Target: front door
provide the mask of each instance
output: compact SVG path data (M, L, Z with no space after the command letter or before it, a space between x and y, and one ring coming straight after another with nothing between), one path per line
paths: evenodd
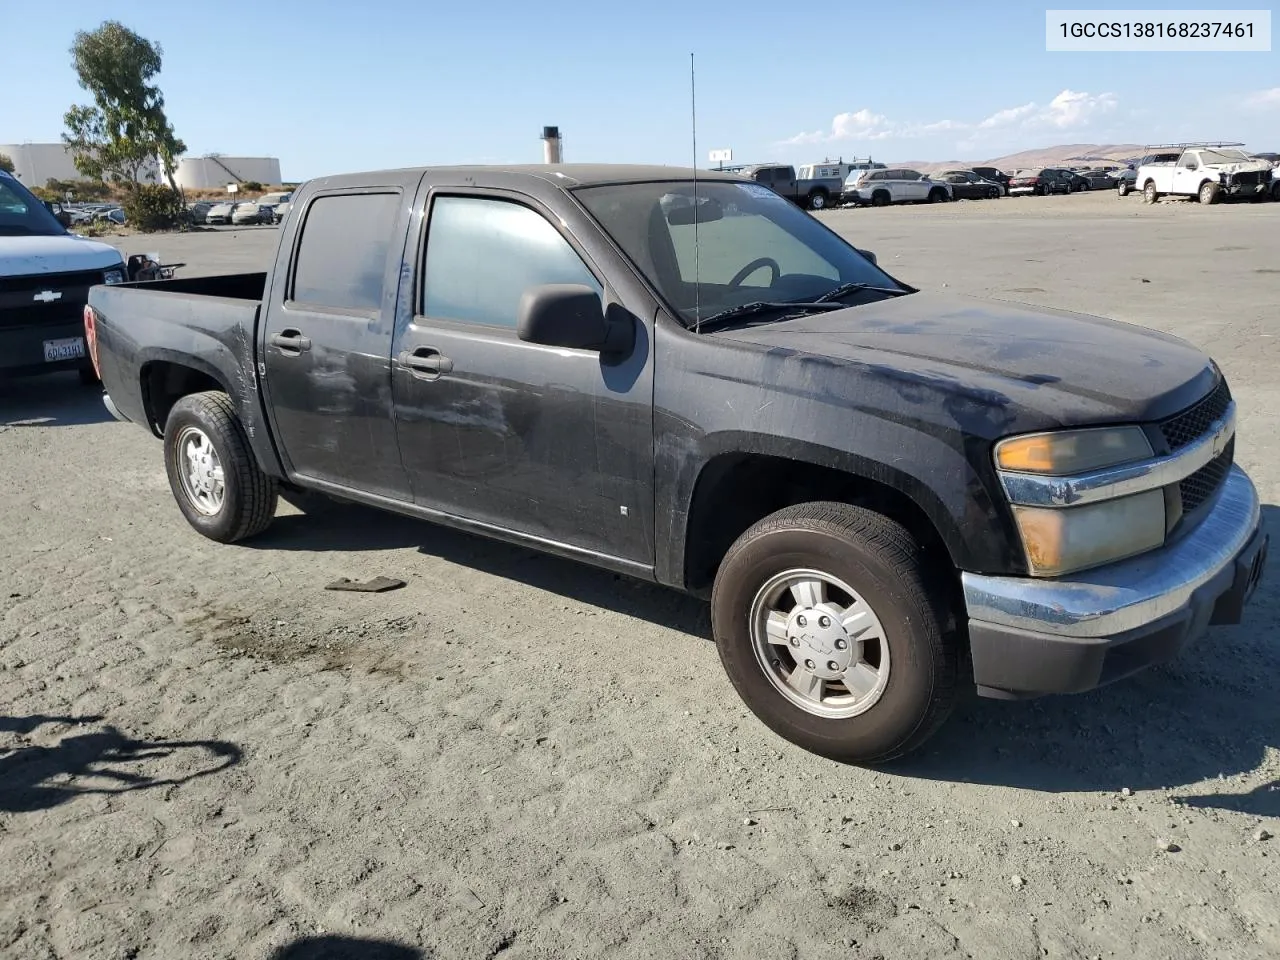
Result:
M1198 193L1200 183L1204 177L1199 168L1198 155L1188 151L1179 158L1172 175L1172 194L1194 195Z
M599 274L546 212L521 199L461 192L432 194L420 290L412 319L396 338L394 389L399 442L416 503L444 513L610 557L652 565L653 451L651 351L645 325L636 317L636 346L629 357L606 360L596 351L548 347L519 340L516 331L519 303L526 288L549 283L584 284L608 297Z
M404 500L410 497L408 481L397 449L392 412L390 358L400 245L408 220L399 188L318 194L307 206L295 244L278 254L272 289L264 302L263 341L259 346L273 432L290 469L300 476Z

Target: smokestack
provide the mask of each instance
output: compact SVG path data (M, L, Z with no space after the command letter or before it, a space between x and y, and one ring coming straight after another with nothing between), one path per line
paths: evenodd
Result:
M544 126L542 136L544 144L544 163L549 164L558 164L562 162L561 139L558 126Z

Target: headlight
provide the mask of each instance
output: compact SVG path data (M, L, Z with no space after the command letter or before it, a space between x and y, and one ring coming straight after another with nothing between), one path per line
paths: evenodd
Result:
M1149 458L1154 454L1144 432L1136 426L1113 428L1101 428L1036 434L1003 440L996 447L996 463L999 470L1064 476L1082 473Z
M1059 576L1131 557L1162 546L1167 532L1165 494L1161 488L1076 506L1032 506L1015 502L1012 507L1031 575L1044 577ZM1012 473L1068 478L1150 459L1155 454L1141 427L1125 426L1034 434L1000 441L995 448L995 462L1007 485Z
M118 284L124 282L125 278L123 269L118 268L105 271L103 275L104 284Z
M1068 508L1012 507L1032 575L1045 577L1058 576L1130 557L1163 546L1166 530L1165 498L1163 490L1158 489L1117 499Z

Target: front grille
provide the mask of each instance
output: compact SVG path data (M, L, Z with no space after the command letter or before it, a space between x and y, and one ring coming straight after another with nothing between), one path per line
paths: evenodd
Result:
M1226 477L1233 463L1234 445L1233 436L1220 455L1179 483L1179 489L1184 514L1193 512L1214 494Z
M1200 438L1210 426L1224 415L1231 401L1231 395L1225 378L1214 391L1187 410L1160 423L1159 428L1170 448L1170 452L1174 452Z
M61 273L49 273L0 278L0 328L11 328L48 325L79 321L91 286L103 283L103 270ZM54 299L35 299L46 292L61 295Z
M20 276L0 277L0 295L30 291L33 295L44 290L63 290L69 288L87 287L103 283L104 270L100 270L58 273L44 273Z

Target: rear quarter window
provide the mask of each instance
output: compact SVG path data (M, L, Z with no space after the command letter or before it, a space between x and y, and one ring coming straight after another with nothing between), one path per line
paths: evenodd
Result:
M381 304L388 249L399 203L399 194L394 192L363 193L320 196L308 206L295 259L290 299L297 302L339 310L348 310L363 313L377 311Z

